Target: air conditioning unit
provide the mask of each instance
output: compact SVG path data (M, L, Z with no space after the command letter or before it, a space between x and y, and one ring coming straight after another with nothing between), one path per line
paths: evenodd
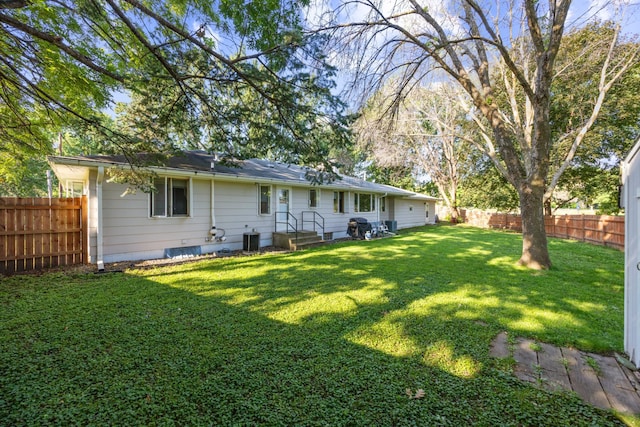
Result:
M254 232L248 232L243 234L243 252L258 252L259 248L260 233Z

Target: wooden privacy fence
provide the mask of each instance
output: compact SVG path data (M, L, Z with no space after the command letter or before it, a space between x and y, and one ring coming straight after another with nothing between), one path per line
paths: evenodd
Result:
M87 208L86 197L78 198L0 198L0 274L8 274L51 267L84 263L88 263L87 218Z
M625 216L591 215L553 215L545 217L545 228L548 236L553 237L574 239L586 242L612 247L620 250L624 250ZM484 228L501 228L521 232L522 228L521 216L513 214L495 213L473 210L461 212L464 220L468 224Z

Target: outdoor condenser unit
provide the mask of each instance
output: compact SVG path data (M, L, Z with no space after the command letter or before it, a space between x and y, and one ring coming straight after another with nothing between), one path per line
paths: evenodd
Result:
M243 252L257 252L259 249L259 245L260 233L254 232L248 232L243 234Z

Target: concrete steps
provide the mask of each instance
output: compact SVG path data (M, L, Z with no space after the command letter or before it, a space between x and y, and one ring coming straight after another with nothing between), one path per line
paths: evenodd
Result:
M298 231L297 236L295 232L273 232L273 246L295 251L296 250L312 247L324 243L324 240L314 231Z

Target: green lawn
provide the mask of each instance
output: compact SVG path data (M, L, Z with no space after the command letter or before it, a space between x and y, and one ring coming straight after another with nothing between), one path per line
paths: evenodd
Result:
M511 364L489 358L489 342L501 331L546 342L599 352L623 351L623 252L554 238L549 243L554 268L546 272L531 271L515 266L521 247L520 235L463 227L422 227L389 239L340 243L295 253L206 260L174 266L101 275L72 272L2 278L0 286L0 425L76 425L351 425L355 426L430 425L614 425L622 422L613 414L592 408L570 394L551 394L519 382L510 372Z

